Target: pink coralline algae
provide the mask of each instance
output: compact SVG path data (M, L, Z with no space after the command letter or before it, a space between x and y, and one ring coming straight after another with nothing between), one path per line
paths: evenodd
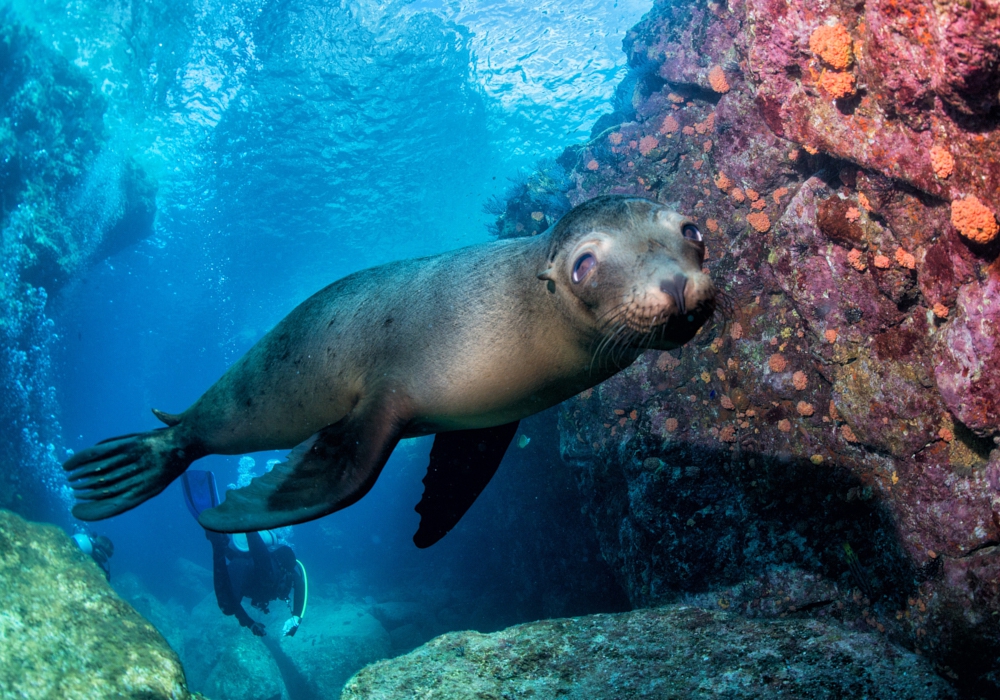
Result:
M952 199L956 191L977 196L987 207L1000 212L1000 130L973 127L963 119L983 117L996 108L998 84L994 67L1000 62L1000 8L988 2L940 3L933 0L870 0L850 10L847 4L812 5L801 1L748 0L745 13L754 33L744 39L748 63L759 78L758 100L763 116L776 133L799 144L822 143L824 152L909 184L938 197ZM856 69L855 80L863 82L865 90L849 110L828 99L834 91L814 87L814 82L843 81L839 94L845 94L848 78L820 77L826 73L849 75ZM928 153L934 146L948 152L937 159ZM934 133L934 143L928 143L927 133ZM801 51L808 36L809 52ZM949 172L949 156L955 163Z
M769 367L774 372L783 372L786 368L787 362L784 356L779 353L772 354L769 359Z
M571 174L573 203L608 192L643 193L696 218L709 242L704 268L726 290L733 314L671 361L669 373L648 357L601 386L587 401L573 400L562 411L574 464L587 464L585 497L602 546L635 606L655 604L753 579L758 569L736 563L748 544L774 558L755 566L804 568L841 592L796 603L836 600L845 621L897 639L955 675L970 697L1000 697L1000 546L1000 426L1000 182L1000 129L993 119L1000 87L1000 9L987 2L946 3L929 0L868 0L863 3L808 3L803 0L748 0L739 4L657 2L625 43L632 64L653 61L664 86L636 99L636 119L619 125L627 140L650 132L660 140L657 157L629 159L603 139L587 148ZM839 551L848 540L879 587L870 599L839 558L821 571L806 563ZM612 407L635 406L660 440L630 442L643 428L605 423ZM660 471L655 480L633 468L636 456L689 467ZM672 513L695 513L712 501L713 515L675 522ZM708 88L710 67L729 89L724 95ZM731 608L760 614L759 601L748 600ZM788 522L795 545L775 546ZM752 509L757 502L781 512L777 519ZM598 172L587 171L589 158L601 158ZM734 532L740 532L735 550L724 551ZM659 129L677 122L668 139Z
M992 275L984 284L974 283L963 287L959 294L955 318L951 319L939 335L936 356L935 376L939 390L949 410L969 428L984 435L992 435L1000 431L1000 278Z

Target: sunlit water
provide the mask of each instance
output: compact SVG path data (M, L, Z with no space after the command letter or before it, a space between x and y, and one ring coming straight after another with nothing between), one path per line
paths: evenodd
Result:
M118 153L132 155L158 183L157 220L152 238L89 269L54 301L52 312L62 338L57 390L66 448L79 449L106 437L156 427L150 408L181 412L295 304L335 279L360 268L488 240L483 203L536 163L586 139L625 72L621 38L650 6L649 0L558 2L503 1L329 2L302 0L181 0L141 3L107 0L19 0L13 4L20 16L88 75L109 100L106 122ZM459 529L430 551L419 554L410 542L429 442L421 441L401 447L372 493L355 507L295 530L300 556L315 568L314 578L358 577L377 594L379 579L442 567L463 543ZM176 485L135 511L94 527L116 540L115 571L136 573L153 592L165 599L171 596L173 563L182 556L208 566L206 540L184 508ZM221 485L236 481L237 458L212 457L199 464L218 471ZM95 193L118 161L109 158L89 176ZM480 533L476 536L503 546L503 533Z

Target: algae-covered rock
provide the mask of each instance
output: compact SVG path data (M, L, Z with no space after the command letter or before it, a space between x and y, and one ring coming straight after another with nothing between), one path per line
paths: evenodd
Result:
M893 698L952 698L954 693L921 658L872 635L813 620L748 620L726 613L685 606L672 606L617 614L550 620L520 625L492 634L465 632L445 634L405 656L382 661L365 668L348 682L341 700L466 700L532 697L629 700L635 698Z
M30 523L9 511L0 510L0 697L99 700L103 698L129 698L187 700L189 694L179 660L160 634L109 587L102 572L55 526Z
M649 197L696 218L705 239L709 274L723 295L723 314L680 351L646 355L625 371L561 405L561 453L575 475L604 555L635 607L667 604L702 595L728 600L744 614L827 615L918 650L965 693L1000 698L1000 541L999 336L1000 242L984 243L1000 204L996 72L980 71L996 50L1000 16L988 3L956 3L929 13L930 0L860 3L810 3L799 0L692 3L655 0L652 9L626 36L633 110L602 120L589 141L563 153L570 204L611 192ZM982 236L968 217L969 195L981 199ZM524 233L501 217L496 230L506 236ZM836 68L822 55L834 44L843 52ZM791 583L786 589L762 584L778 578Z

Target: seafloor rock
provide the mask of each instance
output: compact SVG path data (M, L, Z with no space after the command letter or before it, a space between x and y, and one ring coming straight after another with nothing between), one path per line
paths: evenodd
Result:
M1000 595L1000 516L998 431L1000 243L970 240L997 227L1000 136L994 56L1000 21L987 3L974 2L942 8L928 0L859 3L772 0L701 4L660 1L625 39L634 109L600 121L589 143L568 149L560 159L571 204L606 192L650 196L698 219L707 243L707 267L723 295L724 313L682 350L648 354L627 371L563 405L562 455L574 469L603 550L635 606L686 599L714 600L750 615L828 615L882 633L927 655L963 689L988 695L1000 692ZM973 228L968 210L950 205L973 195L988 209ZM548 194L527 206L549 221Z
M731 614L684 606L673 606L616 614L544 621L519 625L487 636L474 632L447 633L403 657L379 662L362 670L344 687L343 700L404 700L408 698L447 700L520 697L611 698L834 698L907 699L955 697L950 687L935 675L927 662L871 633L852 632L836 624L802 620L750 621Z
M160 634L108 586L102 572L56 527L29 523L11 512L0 510L0 625L0 697L96 700L103 698L136 698L184 700L190 697L179 660Z

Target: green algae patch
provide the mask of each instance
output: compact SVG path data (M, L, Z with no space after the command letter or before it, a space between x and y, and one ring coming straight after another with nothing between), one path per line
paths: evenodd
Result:
M8 511L0 510L0 697L80 699L89 700L136 698L143 700L186 700L190 698L180 661L160 634L108 585L102 572L56 526L31 523Z

